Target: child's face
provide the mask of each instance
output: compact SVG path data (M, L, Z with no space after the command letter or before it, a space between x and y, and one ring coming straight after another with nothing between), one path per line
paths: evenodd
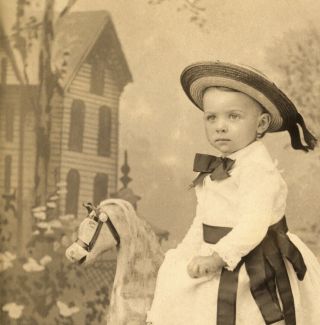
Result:
M240 92L222 90L217 88L210 88L205 91L203 99L204 119L206 133L208 140L212 146L223 154L228 155L241 149L253 142L256 138L258 133L262 133L266 131L270 122L270 116L266 113L262 113L262 109L257 102L245 94Z

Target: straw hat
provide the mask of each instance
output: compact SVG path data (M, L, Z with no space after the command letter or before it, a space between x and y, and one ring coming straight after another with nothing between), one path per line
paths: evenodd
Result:
M199 108L203 110L202 101L204 93L206 89L214 86L231 88L246 94L261 104L271 115L271 122L267 132L277 132L286 130L290 133L292 147L295 149L301 149L306 151L314 149L317 141L307 128L302 117L299 113L294 105L286 95L272 82L262 73L248 66L237 65L218 61L213 62L201 62L193 64L184 69L181 75L181 83L184 90L191 101ZM298 126L299 124L303 132L303 138L305 145L302 142Z

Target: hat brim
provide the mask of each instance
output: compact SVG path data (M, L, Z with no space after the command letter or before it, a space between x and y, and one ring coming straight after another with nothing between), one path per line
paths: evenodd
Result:
M191 101L199 108L203 111L203 103L202 101L205 90L211 87L224 87L231 88L246 94L254 99L262 105L271 115L271 122L267 132L275 132L285 130L287 123L293 115L298 114L294 104L288 98L275 84L270 81L261 73L251 68L243 66L231 64L218 61L216 62L201 62L189 66L181 73L181 83L184 90Z

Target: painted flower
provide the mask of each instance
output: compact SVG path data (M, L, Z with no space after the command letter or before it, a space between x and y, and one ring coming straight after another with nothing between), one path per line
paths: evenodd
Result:
M5 270L13 266L13 265L12 261L16 259L16 255L13 254L7 251L3 253L0 253L0 272Z
M63 195L67 194L67 190L60 189L62 190L58 190L57 192L60 196L64 196Z
M37 224L37 228L38 227L42 229L48 229L50 226L48 222L38 222Z
M46 206L39 206L32 209L33 214L34 213L37 212L41 212L46 211Z
M23 264L23 269L27 272L39 272L44 270L45 269L44 265L40 264L34 259L29 257L27 263Z
M7 251L4 253L3 254L7 260L8 260L12 261L16 259L16 255L11 253L8 251Z
M52 257L48 255L46 255L40 260L40 264L44 266L45 266L52 261Z
M72 214L68 214L60 216L59 215L59 219L63 221L69 221L75 219L74 215Z
M13 319L18 319L22 316L23 308L24 310L24 305L19 305L14 302L9 303L5 304L2 308L3 311L8 312L9 317Z
M53 234L54 232L52 228L62 228L62 224L61 224L60 220L51 220L53 221L45 222L46 221L39 222L37 223L37 227L41 229L45 229L45 235Z
M44 233L46 235L50 235L54 234L54 232L50 226L49 229L48 227Z
M50 202L46 202L48 203L46 204L48 208L56 208L57 204L55 202L51 201Z
M59 199L59 196L57 195L54 195L50 196L49 200L51 201L55 201Z
M35 218L41 220L45 220L46 218L46 212L44 211L40 211L38 212L33 212L34 219Z
M62 228L62 224L60 220L55 219L55 220L50 221L49 224L51 227L56 228Z
M76 306L69 307L68 305L63 302L58 300L57 303L57 304L59 311L60 315L64 317L69 317L76 313L80 311L80 309Z

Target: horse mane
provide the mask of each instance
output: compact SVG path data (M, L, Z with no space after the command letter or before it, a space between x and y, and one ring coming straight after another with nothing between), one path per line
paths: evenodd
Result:
M146 221L138 217L133 207L129 202L119 199L109 199L101 202L99 206L100 210L107 212L107 206L113 204L119 207L123 213L109 216L119 233L121 242L118 254L117 268L110 304L108 315L108 324L135 324L143 324L145 320L147 311L149 310L153 297L158 270L163 260L163 253L157 238L150 226Z

